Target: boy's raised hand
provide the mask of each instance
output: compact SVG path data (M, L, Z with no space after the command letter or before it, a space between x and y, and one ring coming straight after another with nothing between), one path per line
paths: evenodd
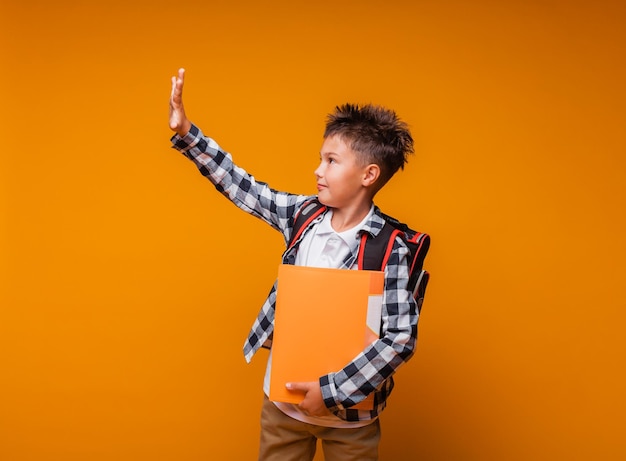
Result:
M183 136L188 133L191 127L191 122L187 119L184 108L182 97L185 70L182 68L178 70L178 77L172 76L172 86L170 99L169 118L169 123L170 129L176 132L179 136Z

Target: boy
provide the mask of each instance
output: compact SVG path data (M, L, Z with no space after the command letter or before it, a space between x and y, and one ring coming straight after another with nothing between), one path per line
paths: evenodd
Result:
M393 387L393 373L413 355L416 340L418 315L415 301L407 288L409 272L406 244L397 237L385 271L381 336L342 369L321 377L315 382L288 383L287 387L304 393L303 403L296 405L268 401L271 367L271 345L276 295L276 283L272 288L244 345L244 354L248 362L260 347L270 348L264 387L265 395L261 418L260 460L312 460L315 454L316 440L321 439L326 461L378 460L378 444L380 437L379 416ZM347 269L357 269L356 258L361 232L377 235L385 222L373 202L374 196L399 168L403 168L409 154L413 152L413 141L407 126L392 111L369 105L361 107L345 104L329 116L320 155L320 163L315 172L319 201L328 206L328 210L309 225L292 248L283 255L283 263ZM234 164L231 157L187 119L182 100L184 69L180 69L177 77L172 77L169 125L176 133L172 138L173 146L195 163L201 173L211 181L219 191L241 209L265 221L289 240L297 210L312 197L277 191L256 180L244 170ZM374 410L359 410L352 408L371 393L375 394Z

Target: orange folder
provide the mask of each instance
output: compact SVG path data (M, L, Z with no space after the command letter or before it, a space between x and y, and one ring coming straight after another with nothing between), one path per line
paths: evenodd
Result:
M384 273L379 271L349 270L287 265L279 265L278 282L270 382L270 400L298 404L304 399L302 393L285 389L286 383L316 381L323 375L340 370L357 356L369 344L378 338L380 329ZM370 398L353 408L371 409L373 404L373 394Z

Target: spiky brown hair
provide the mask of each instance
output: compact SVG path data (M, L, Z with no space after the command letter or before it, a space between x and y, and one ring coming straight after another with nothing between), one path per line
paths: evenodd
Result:
M408 156L414 152L413 141L408 125L397 117L395 112L380 106L368 104L362 106L347 103L336 107L334 112L328 115L324 134L324 138L335 135L339 136L355 151L363 156L362 161L366 164L374 163L381 168L381 181L379 187L385 184L399 169L403 169L408 160Z

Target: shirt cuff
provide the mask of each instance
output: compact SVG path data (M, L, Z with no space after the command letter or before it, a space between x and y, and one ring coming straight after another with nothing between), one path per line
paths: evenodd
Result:
M322 395L325 405L331 412L344 409L342 405L337 402L336 394L334 391L333 383L331 381L331 374L322 376L319 378L319 382Z
M197 144L200 139L202 139L203 135L200 129L192 123L190 129L187 134L182 137L177 134L173 135L170 140L173 143L172 148L176 149L182 152L184 152L190 149Z

